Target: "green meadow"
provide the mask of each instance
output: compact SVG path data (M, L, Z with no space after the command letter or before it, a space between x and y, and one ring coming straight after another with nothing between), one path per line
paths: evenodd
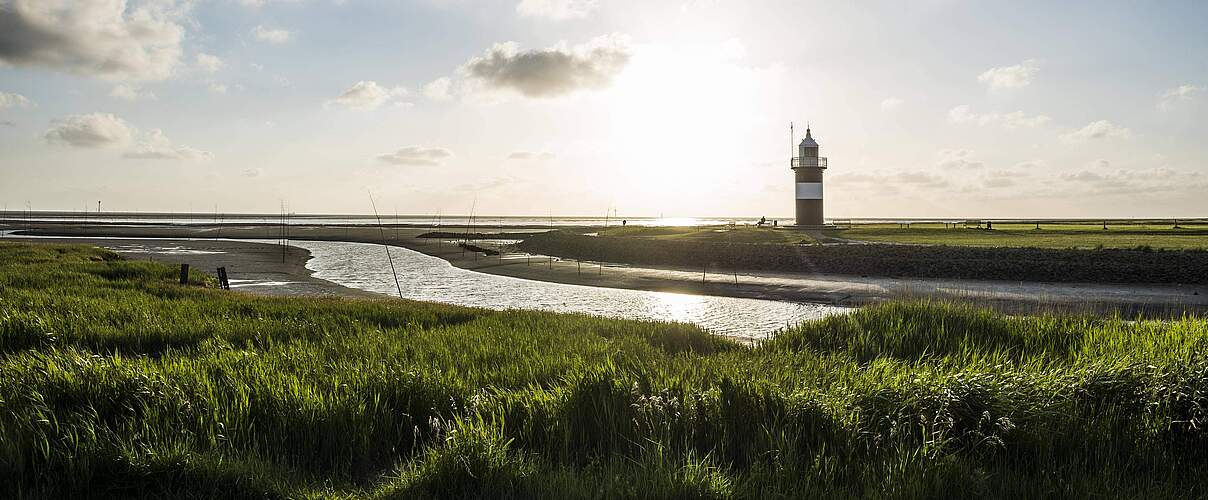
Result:
M1174 250L1208 250L1208 223L1178 223L1174 221L1129 222L1107 221L1105 223L994 223L991 230L981 229L971 225L917 224L902 226L895 224L858 224L826 234L841 238L877 242L935 245L994 247L1024 247L1062 249L1073 248L1109 248L1128 249L1137 247Z
M1012 317L966 306L925 303L888 303L791 328L756 346L740 344L682 324L612 320L577 315L472 309L411 301L267 298L217 290L210 276L192 275L189 286L176 285L176 270L89 247L0 244L0 483L0 497L351 498L770 498L1083 497L1175 498L1208 496L1208 321L1192 317L1164 322L1068 316Z

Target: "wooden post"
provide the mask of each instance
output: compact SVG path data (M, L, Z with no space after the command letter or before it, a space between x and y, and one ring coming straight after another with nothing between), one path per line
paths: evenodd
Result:
M229 290L230 288L227 272L225 267L218 267L217 270L218 275L221 289L225 290Z
M179 283L182 285L188 285L189 264L183 262L180 266L180 270Z

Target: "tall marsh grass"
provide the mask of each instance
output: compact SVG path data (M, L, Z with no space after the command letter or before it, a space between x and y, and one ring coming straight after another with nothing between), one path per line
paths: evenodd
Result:
M181 288L172 269L155 264L124 262L112 253L86 247L1 244L0 249L0 466L0 497L521 498L1198 497L1208 490L1208 320L1192 317L1166 323L1069 316L1011 317L968 306L921 302L883 304L788 329L756 347L738 344L687 325L520 311L490 311L407 301L261 298L216 290L208 277L197 275Z

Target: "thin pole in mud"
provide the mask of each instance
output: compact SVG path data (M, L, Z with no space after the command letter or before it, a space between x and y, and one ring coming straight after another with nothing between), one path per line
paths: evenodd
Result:
M461 243L462 257L464 256L468 242L469 234L473 224L476 207L477 197L475 196L472 205L469 217L466 225L465 234ZM478 256L475 254L476 260Z
M379 234L386 252L399 297L401 300L403 296L395 267L393 261L389 246L386 244L386 240L380 217L376 209L376 205L370 191L369 196L379 230Z
M281 210L279 231L280 233L279 243L281 248L281 255L282 263L285 263L287 254L286 217L284 202L282 199L281 204Z
M605 258L605 246L602 240L600 240L600 258L598 272L599 275L603 275L602 274ZM611 210L611 206L609 209L606 209L605 224L605 229L609 228L609 214Z
M441 210L438 210L436 217L436 222L435 231L439 233L441 225ZM443 248L443 240L442 236L437 238L438 244L438 248Z

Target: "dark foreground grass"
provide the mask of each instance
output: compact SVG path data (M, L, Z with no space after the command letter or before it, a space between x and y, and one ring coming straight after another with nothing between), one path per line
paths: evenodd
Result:
M0 497L442 498L1131 497L1203 497L1208 489L1208 321L1192 318L1163 323L1071 317L1011 318L980 309L924 303L893 303L802 325L753 348L713 337L690 326L531 312L497 312L413 302L257 298L206 288L203 276L188 288L174 285L174 271L156 264L124 262L110 252L82 247L0 245Z

